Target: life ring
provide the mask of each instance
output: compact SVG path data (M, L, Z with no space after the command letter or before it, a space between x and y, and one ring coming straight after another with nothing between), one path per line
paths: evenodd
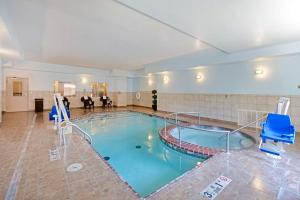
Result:
M136 92L136 99L139 100L140 100L141 96L140 92Z

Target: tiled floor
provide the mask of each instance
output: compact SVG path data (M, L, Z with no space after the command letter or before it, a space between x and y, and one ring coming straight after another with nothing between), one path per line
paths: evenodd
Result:
M60 147L56 133L52 128L53 124L47 121L47 111L36 115L32 112L21 112L19 113L5 113L3 119L0 130L0 199L5 199L5 196L15 199L105 199L138 199L137 195L105 164L91 148L88 143L76 134L68 135L66 147ZM286 151L281 160L275 160L258 151L256 146L250 149L235 152L218 154L203 163L200 168L196 168L181 178L149 197L149 199L205 199L199 194L204 188L220 175L227 176L233 180L216 199L235 199L239 200L262 199L289 199L293 200L300 199L300 136L296 140L296 144L285 147ZM65 170L71 163L80 163L84 166L80 171L71 173ZM59 148L60 160L49 161L49 149ZM71 111L74 117L88 114L81 109L75 109ZM135 107L130 109L151 113L153 111L142 108ZM215 124L215 121L202 121L207 124ZM233 125L225 123L223 126L234 128ZM102 109L95 109L96 113ZM258 135L253 133L254 138ZM163 113L156 113L163 116Z
M0 180L0 199L4 199L13 176L19 158L22 166L18 168L20 179L17 189L16 195L16 199L26 199L30 200L39 199L76 199L80 200L87 199L138 199L134 192L123 182L119 178L99 157L90 147L88 143L82 139L78 134L69 135L68 140L68 144L66 148L60 148L58 142L57 136L55 132L52 128L53 124L48 122L47 113L37 115L33 129L31 126L34 113L8 113L4 115L3 123L0 130L0 159L1 163ZM60 154L61 159L49 162L49 150L56 147L59 148ZM71 173L65 170L71 163L80 163L84 166L80 171ZM21 152L24 147L24 142L31 128L33 130L22 160Z

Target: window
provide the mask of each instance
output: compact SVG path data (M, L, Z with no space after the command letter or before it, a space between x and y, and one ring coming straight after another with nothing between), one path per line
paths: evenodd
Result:
M72 96L76 95L76 85L71 83L62 82L58 81L55 81L54 84L54 91L55 93L59 93L63 96Z
M107 83L97 82L93 82L95 83L91 83L92 95L94 97L102 97L103 95L107 96Z
M14 80L13 83L13 96L22 96L22 90L23 92L22 87L22 81L18 80Z
M76 85L74 84L64 83L64 92L63 96L72 96L76 95Z

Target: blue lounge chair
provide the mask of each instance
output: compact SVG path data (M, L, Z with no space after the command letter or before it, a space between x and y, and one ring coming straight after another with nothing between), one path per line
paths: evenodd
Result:
M264 147L262 146L269 140L270 140L276 143L280 142L284 143L293 144L295 140L295 131L294 127L291 123L290 117L288 115L276 114L269 113L267 117L267 120L261 124L262 126L262 131L260 135L261 137L261 142L259 147L261 151L272 154L278 156L280 156L280 150L275 150L270 148Z

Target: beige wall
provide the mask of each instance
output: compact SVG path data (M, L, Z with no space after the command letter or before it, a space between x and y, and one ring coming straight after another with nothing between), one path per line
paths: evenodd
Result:
M274 112L277 104L278 99L280 95L276 96L266 95L250 95L228 94L193 94L171 93L158 93L158 110L165 111L197 111L201 112L203 117L205 117L233 122L237 122L237 109L243 109L256 110L263 111ZM292 118L293 122L297 127L298 130L300 130L300 96L286 96L291 99L291 103L290 107L289 112ZM137 100L135 97L135 93L132 93L133 101L134 105L145 106L150 108L152 104L151 102L152 98L151 92L141 92L141 99Z
M24 60L26 61L9 63L2 69L4 69L2 77L20 77L29 79L29 95L28 99L29 103L28 110L34 110L34 98L44 98L44 109L50 109L52 105L52 94L54 81L59 81L76 84L77 93L75 97L70 97L71 107L81 107L82 105L80 98L85 94L81 91L91 91L90 84L94 82L104 82L108 84L108 91L113 91L108 95L113 99L113 103L117 106L126 106L128 101L127 92L132 90L132 80L127 78L131 72L119 70L105 70L82 67L59 65L34 62ZM3 88L3 109L6 110L6 98L5 94L6 86L6 82L2 80ZM103 105L100 102L99 98L95 98L95 106Z
M274 112L279 96L263 95L252 95L226 94L194 94L172 93L158 93L158 110L165 111L197 111L201 112L202 117L205 117L233 122L237 122L237 109L245 109ZM152 96L151 91L141 91L141 97L138 101L134 92L110 92L109 95L112 99L115 106L121 106L134 105L148 107L152 107ZM50 109L53 104L53 93L45 91L29 91L29 110L34 110L34 98L44 98L44 109ZM289 112L293 121L299 131L300 129L300 96L288 96L291 100ZM77 92L75 97L68 97L72 108L77 107L83 107L80 98L85 94L82 92ZM101 106L99 98L94 98L95 106ZM2 105L5 111L5 92L3 92Z
M139 93L141 94L140 97L139 101L136 97L136 93L133 92L131 96L132 96L133 100L132 99L133 105L148 107L152 107L152 95L151 91L142 91Z
M51 109L51 108L53 104L53 92L45 91L29 91L28 104L28 110L31 111L35 109L34 100L36 98L40 98L44 99L44 109ZM112 98L114 106L123 106L132 105L132 99L130 95L129 94L129 99L126 92L111 92L107 95ZM68 97L72 109L73 108L82 107L83 105L81 101L81 97L85 94L81 90L80 92L76 91L76 96ZM3 110L6 111L6 94L4 90L2 93L3 99L2 97L2 102ZM94 97L95 105L96 106L101 106L102 104L99 97L95 98Z
M128 104L127 92L110 92L109 95L112 99L113 103L114 106L118 106L118 107L130 105L131 104Z

